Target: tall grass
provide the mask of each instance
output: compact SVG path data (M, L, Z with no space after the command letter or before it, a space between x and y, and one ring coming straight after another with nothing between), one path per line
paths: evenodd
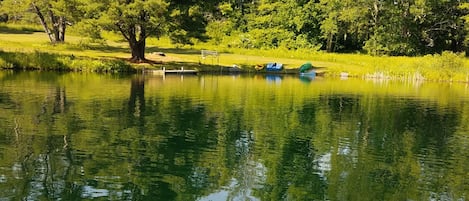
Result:
M3 69L26 70L43 70L66 71L95 72L132 72L136 70L133 67L125 61L116 59L98 59L83 57L76 57L72 55L63 55L41 52L37 51L31 52L6 52L0 51L0 68Z
M469 60L465 55L446 51L440 54L436 54L417 57L395 56L373 56L362 54L349 54L328 53L307 49L288 50L284 49L263 50L230 48L205 43L197 43L194 47L200 49L212 49L229 54L246 55L257 55L260 61L266 61L261 58L276 58L280 62L285 61L289 62L286 68L296 68L303 63L310 60L314 66L325 71L325 76L339 76L342 72L354 77L388 79L415 80L453 81L464 82L469 82ZM245 65L255 65L255 57L251 57L249 61L245 60Z

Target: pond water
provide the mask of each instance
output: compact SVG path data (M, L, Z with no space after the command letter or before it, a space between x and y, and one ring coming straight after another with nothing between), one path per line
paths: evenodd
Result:
M469 86L459 83L421 83L398 81L349 79L345 80L269 75L222 75L176 76L132 75L127 76L71 73L10 72L0 71L0 200L160 200L203 201L328 200L469 200Z

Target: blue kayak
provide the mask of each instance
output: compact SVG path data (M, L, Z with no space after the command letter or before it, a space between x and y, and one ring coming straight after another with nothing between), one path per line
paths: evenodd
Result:
M278 71L282 70L283 66L283 64L279 63L268 63L266 67L266 70L269 71Z

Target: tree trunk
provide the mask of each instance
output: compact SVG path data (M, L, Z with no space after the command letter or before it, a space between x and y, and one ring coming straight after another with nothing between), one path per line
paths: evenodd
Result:
M51 42L51 43L55 43L56 41L51 32L51 31L48 26L42 13L38 7L33 3L31 3L32 6L35 12L39 18L42 25L46 34L47 34Z
M31 4L32 6L39 19L43 27L51 42L51 43L64 42L65 39L66 21L65 17L61 16L55 16L55 15L52 11L50 5L49 6L47 15L48 13L50 20L50 21L52 25L52 29L48 26L43 14L42 13L40 9L36 4L32 3Z
M379 26L379 22L380 24L379 20L380 8L379 1L377 0L375 0L373 4L373 13L372 11L373 22L374 30L378 30L377 29Z
M328 36L327 40L327 44L326 51L328 52L332 52L333 50L332 51L333 45L333 39L334 37L332 33L329 33Z
M52 25L52 32L54 36L55 42L61 42L59 38L59 33L58 24L59 24L57 20L57 18L52 11L53 10L49 10L51 9L50 7L48 12Z
M58 35L59 33L58 37L60 42L64 42L65 40L66 23L66 18L62 16L60 18L59 16L58 25Z
M137 41L136 40L132 41L129 41L129 43L131 50L132 58L131 56L131 61L134 62L142 62L146 60L145 57L145 39Z
M144 27L137 25L130 26L125 28L118 24L118 27L120 31L124 37L128 42L131 50L131 55L133 56L129 59L133 62L137 62L137 63L146 61L145 56L146 39L148 36Z

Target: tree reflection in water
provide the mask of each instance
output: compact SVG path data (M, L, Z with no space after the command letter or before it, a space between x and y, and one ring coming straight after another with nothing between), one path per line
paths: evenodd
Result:
M20 73L2 76L0 99L0 200L70 200L91 199L124 200L389 200L465 199L469 191L467 151L469 127L466 123L469 118L469 99L463 95L456 101L448 97L438 84L430 95L414 94L416 90L400 84L391 85L397 90L391 93L383 93L384 89L392 88L362 81L355 85L353 80L341 81L313 80L306 85L296 78L282 77L282 82L273 85L264 78L210 76L178 77L117 77L106 75L96 75ZM363 87L369 87L368 91L357 91Z

